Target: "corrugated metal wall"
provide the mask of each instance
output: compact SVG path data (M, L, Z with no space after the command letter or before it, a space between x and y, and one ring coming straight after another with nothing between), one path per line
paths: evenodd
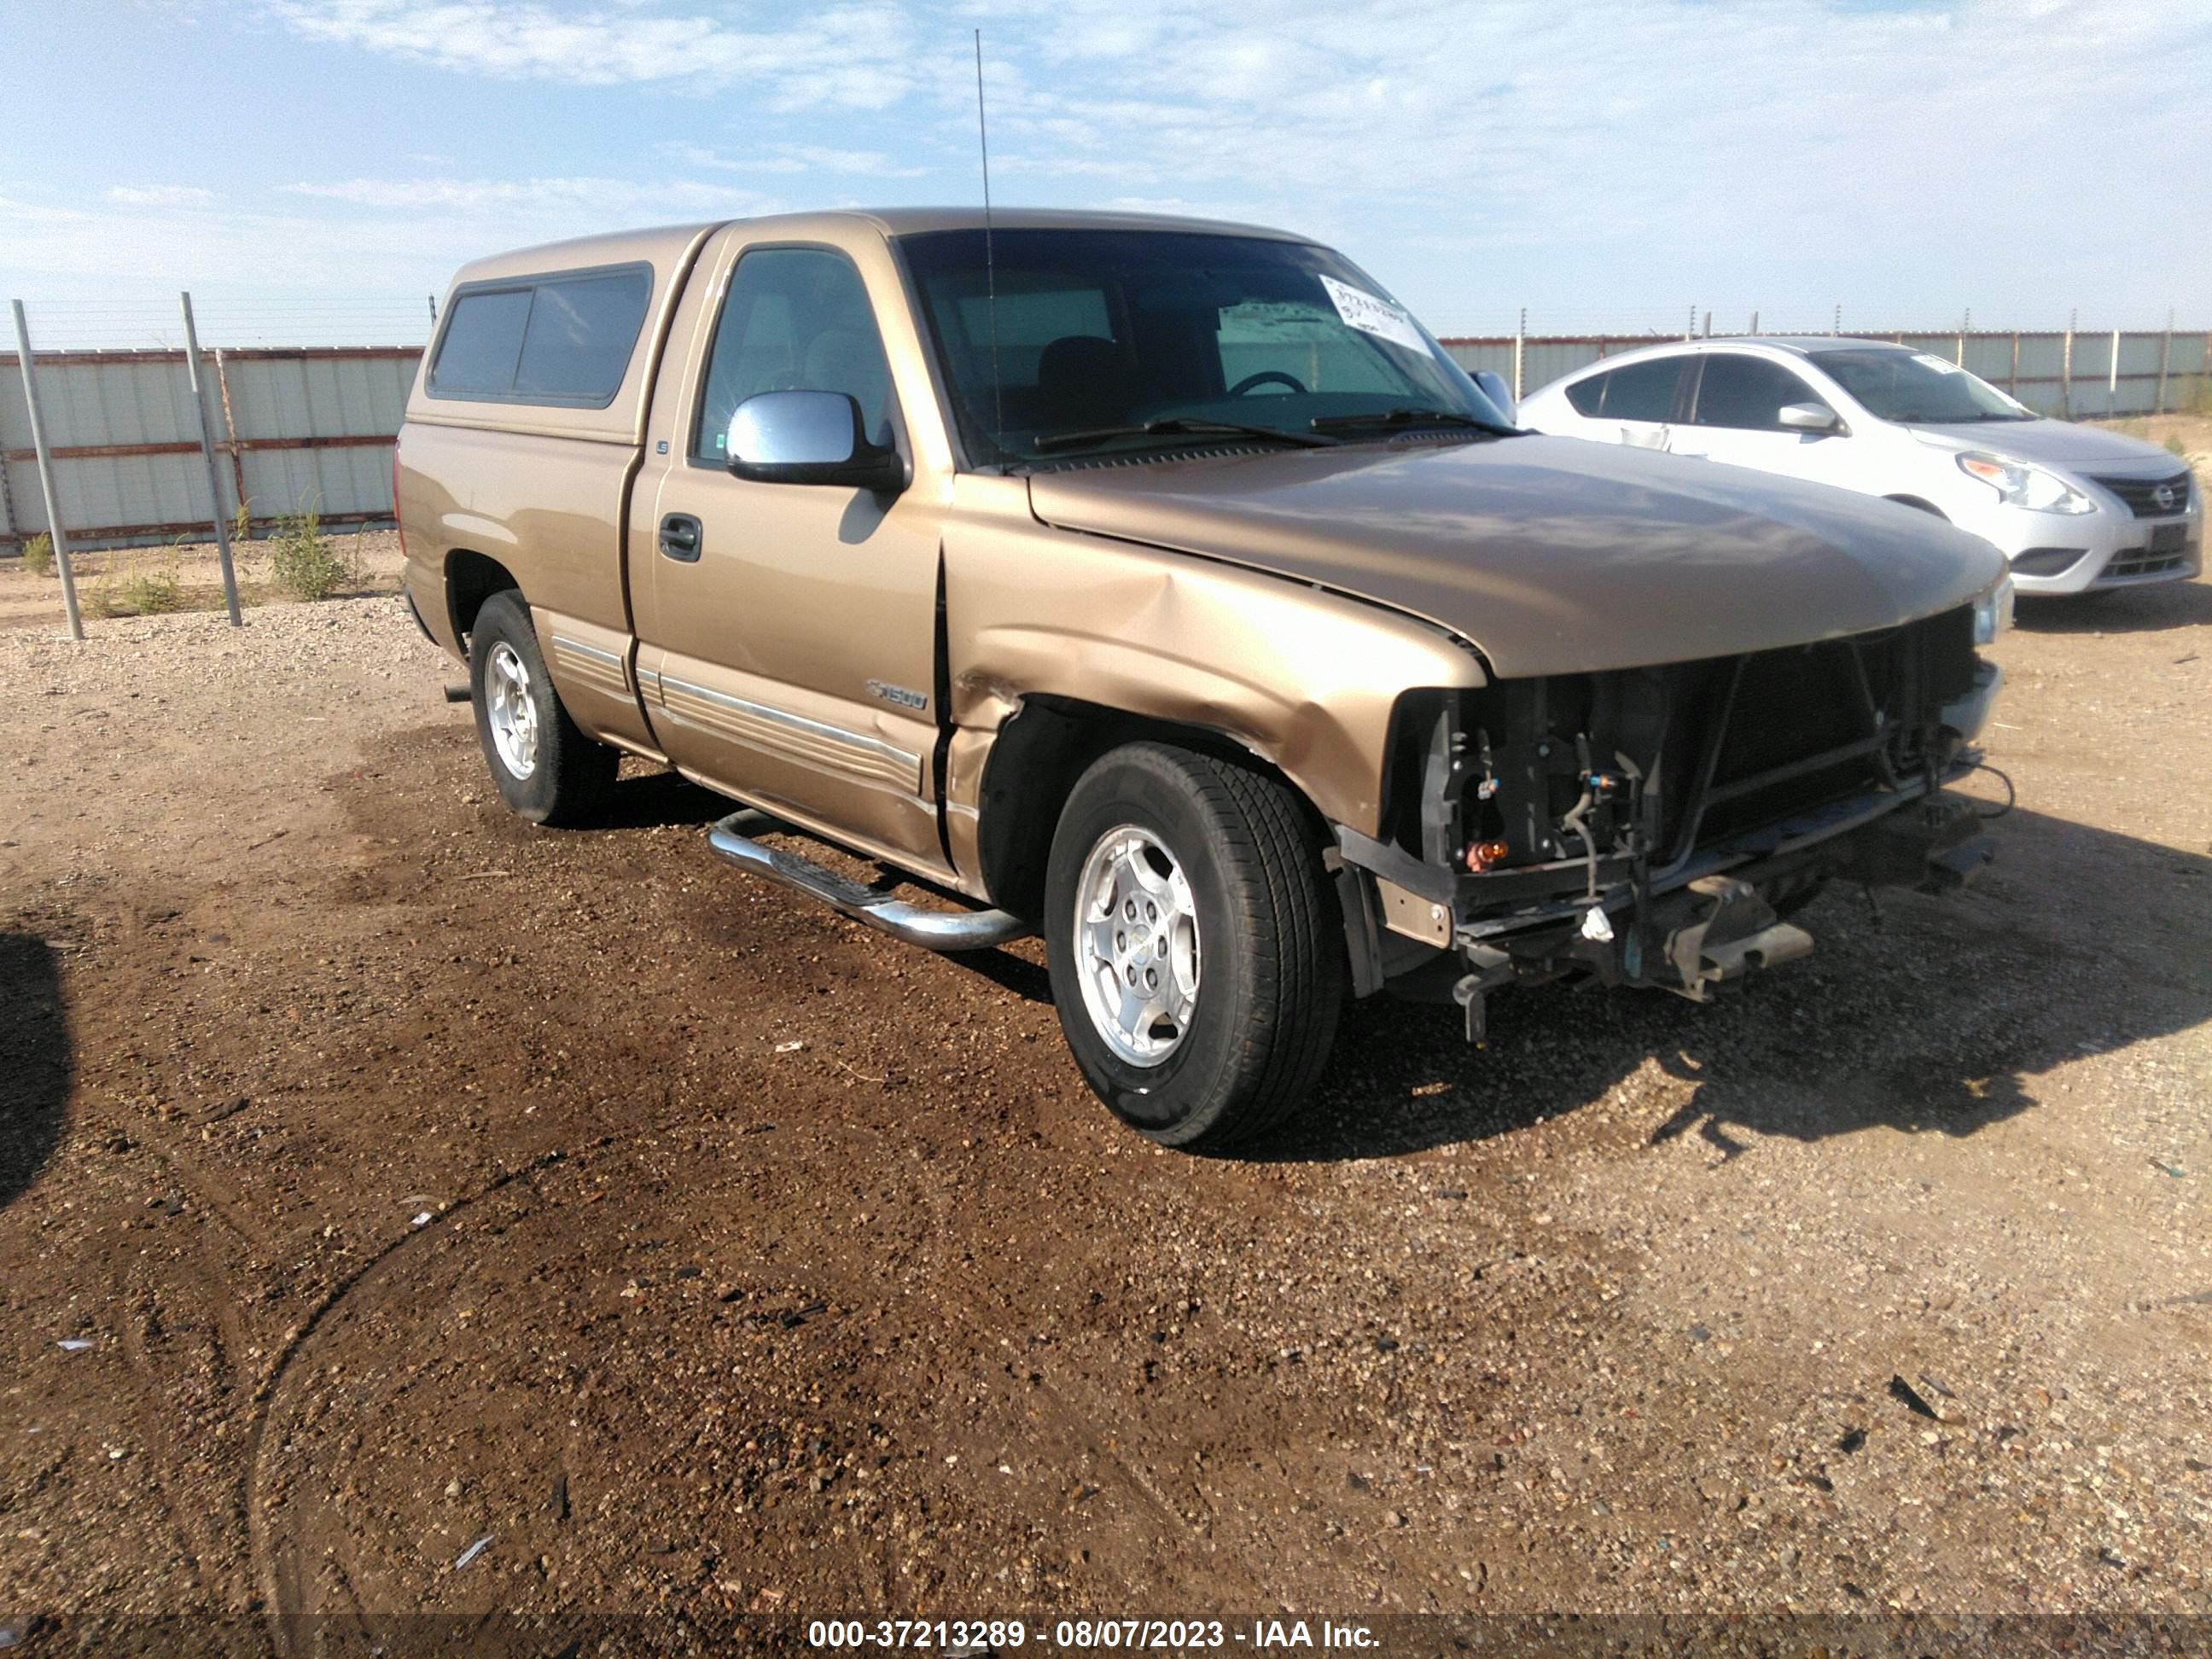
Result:
M62 520L72 546L118 546L207 532L214 511L233 520L242 499L258 526L310 509L334 526L375 524L391 518L391 453L420 354L410 347L206 351L202 378L217 447L217 501L210 502L183 352L37 352L35 362ZM0 548L12 548L48 526L16 357L0 355Z
M389 520L391 451L421 354L410 347L210 350L202 378L218 444L218 501L210 504L183 352L38 352L36 360L63 519L72 545L91 548L158 542L207 530L213 510L231 520L244 499L258 527L311 508L333 526ZM2212 336L2200 331L1984 333L1874 333L1954 360L2044 413L2086 416L2138 415L2200 403L2212 386ZM16 357L0 356L0 550L10 550L47 526ZM1522 337L1519 342L1522 389L1530 391L1601 357L1661 341L1650 335ZM1514 377L1516 340L1510 336L1443 341L1461 364Z
M2136 416L2193 406L2212 391L2212 334L2203 331L2075 332L1904 332L1852 331L1848 337L1895 341L1954 362L2044 414L2074 418ZM1678 337L1640 335L1521 337L1521 392L1524 395L1601 358ZM1516 338L1504 337L1444 338L1440 343L1464 368L1493 370L1513 381Z

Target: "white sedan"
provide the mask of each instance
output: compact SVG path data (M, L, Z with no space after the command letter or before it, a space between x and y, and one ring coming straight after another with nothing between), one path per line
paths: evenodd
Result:
M2203 505L2189 470L2166 451L2107 430L2041 417L1947 359L1885 342L1826 337L1761 337L1673 343L1620 354L1550 383L1519 404L1518 423L1539 431L1655 449L1821 482L1934 513L1989 540L2006 555L2020 592L2063 594L2189 579L2202 568Z

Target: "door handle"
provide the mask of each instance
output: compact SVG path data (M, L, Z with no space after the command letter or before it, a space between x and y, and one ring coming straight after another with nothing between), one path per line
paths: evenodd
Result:
M699 520L690 514L669 514L662 519L659 531L659 549L664 556L677 562L694 562L699 559L702 547L702 527Z

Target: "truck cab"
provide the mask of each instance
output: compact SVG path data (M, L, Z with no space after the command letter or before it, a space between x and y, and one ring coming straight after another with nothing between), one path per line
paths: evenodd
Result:
M544 824L588 823L625 751L667 766L732 799L708 844L725 859L921 945L971 949L1042 931L1064 1030L1088 1081L1126 1122L1169 1145L1220 1144L1259 1133L1311 1087L1347 999L1391 985L1451 1004L1479 1036L1488 995L1507 985L1583 975L1697 997L1811 945L1778 909L1834 873L1939 885L1971 874L1988 844L1943 783L1966 765L1996 681L1973 648L2002 623L2002 568L1982 543L1823 489L1521 434L1375 279L1335 252L1277 230L1135 216L902 210L804 215L586 239L478 261L459 274L408 408L394 478L411 602L434 639L465 660L486 762L512 808ZM839 880L788 836L822 838L933 889L934 906Z

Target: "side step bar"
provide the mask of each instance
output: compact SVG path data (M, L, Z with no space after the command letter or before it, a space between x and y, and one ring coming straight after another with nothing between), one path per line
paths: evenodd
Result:
M1028 935L1033 930L1025 921L1004 910L945 911L925 909L856 884L797 854L763 845L740 831L782 828L774 817L753 809L742 809L713 825L708 836L710 851L735 866L822 901L840 912L908 943L942 951L993 948Z

